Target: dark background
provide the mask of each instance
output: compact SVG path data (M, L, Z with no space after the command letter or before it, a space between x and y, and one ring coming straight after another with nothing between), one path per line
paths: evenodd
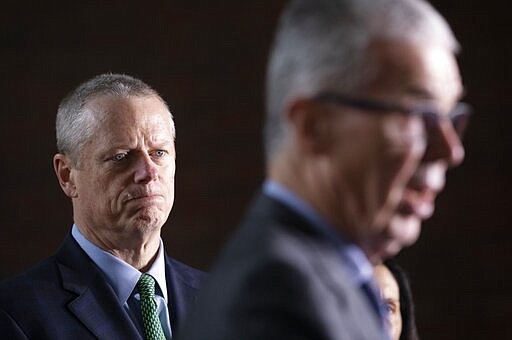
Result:
M72 225L71 204L61 191L53 173L52 156L55 151L54 120L56 109L62 97L81 82L97 74L111 71L131 74L154 86L169 103L176 120L178 135L176 203L163 235L168 253L187 263L206 270L238 221L263 177L261 134L263 103L263 77L267 54L278 14L285 1L224 1L62 1L0 2L0 208L0 279L16 274L53 253ZM438 200L436 215L426 223L420 242L400 254L399 261L409 271L416 300L419 329L423 339L511 339L510 319L512 312L511 247L512 231L504 218L510 204L511 184L508 158L511 154L510 113L506 112L511 105L510 38L512 28L505 1L439 0L432 2L449 20L463 47L459 60L468 92L466 100L473 104L476 112L466 138L467 156L464 165L450 172L446 189Z

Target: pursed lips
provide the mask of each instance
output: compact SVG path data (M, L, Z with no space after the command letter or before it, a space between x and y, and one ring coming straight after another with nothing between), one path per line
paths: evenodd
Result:
M414 215L423 220L430 218L434 212L435 206L435 199L444 187L445 179L445 168L441 163L438 163L423 167L413 177L405 190L403 198L398 210L400 214L405 216Z
M138 200L143 201L149 201L163 199L164 197L163 195L158 193L145 192L143 193L132 193L128 194L128 197L123 201L126 202Z
M404 196L398 210L400 214L406 216L411 215L415 215L423 220L427 219L431 217L434 211L435 203L435 199L437 195L436 191L429 189L425 189L420 191L408 189L404 194Z

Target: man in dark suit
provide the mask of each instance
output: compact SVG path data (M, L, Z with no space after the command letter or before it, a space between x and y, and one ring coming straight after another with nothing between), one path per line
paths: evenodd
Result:
M387 338L380 299L375 290L372 265L413 243L419 235L421 221L433 213L435 197L443 188L446 169L462 162L464 151L461 142L462 123L468 116L467 105L458 102L463 90L455 57L457 43L444 19L427 3L420 0L296 0L290 2L280 20L271 53L267 76L267 115L265 131L267 179L238 230L222 252L199 296L198 302L186 321L181 335L184 340L275 339L334 339L355 340Z
M59 107L56 124L58 153L54 157L54 168L62 190L72 200L74 221L73 229L55 255L18 277L0 284L0 334L3 339L169 339L174 335L187 308L194 300L202 273L166 256L160 234L161 228L167 219L174 201L175 149L175 129L173 119L167 105L157 92L141 81L126 75L103 74L82 84L64 99Z

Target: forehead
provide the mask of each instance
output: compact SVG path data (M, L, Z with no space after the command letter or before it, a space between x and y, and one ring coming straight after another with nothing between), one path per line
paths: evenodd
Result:
M97 119L106 121L111 118L125 117L128 118L137 116L142 117L144 116L148 117L152 115L164 113L170 116L170 114L166 106L160 98L156 96L128 96L106 95L100 95L90 100L86 105L94 114Z
M104 95L93 99L88 103L87 107L91 112L98 124L97 132L113 133L116 131L122 130L127 132L132 129L148 128L156 132L170 132L174 137L174 124L171 115L166 106L158 96L143 96L123 97L108 95Z
M390 298L399 299L399 290L398 285L394 277L387 267L383 265L377 265L374 270L374 275L377 282L385 298Z
M366 91L374 95L379 95L405 101L426 100L431 101L441 109L449 110L460 97L463 90L458 66L454 55L451 50L439 44L377 39L368 46L369 63L374 75L364 87Z

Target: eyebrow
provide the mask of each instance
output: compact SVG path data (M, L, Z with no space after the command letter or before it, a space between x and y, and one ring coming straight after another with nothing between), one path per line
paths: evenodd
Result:
M407 90L411 94L418 97L418 98L432 100L436 98L431 92L423 88L419 87L415 85L411 85ZM459 90L456 97L458 101L459 100L465 96L467 92L465 88L462 85Z
M391 298L385 298L385 302L390 302L395 303L399 302L399 299Z
M421 99L426 99L431 100L435 99L435 96L429 91L423 88L419 87L415 85L413 85L407 88L407 92L412 95Z
M151 143L152 145L161 146L173 145L176 142L172 139L160 139L162 140L157 140L151 141Z

